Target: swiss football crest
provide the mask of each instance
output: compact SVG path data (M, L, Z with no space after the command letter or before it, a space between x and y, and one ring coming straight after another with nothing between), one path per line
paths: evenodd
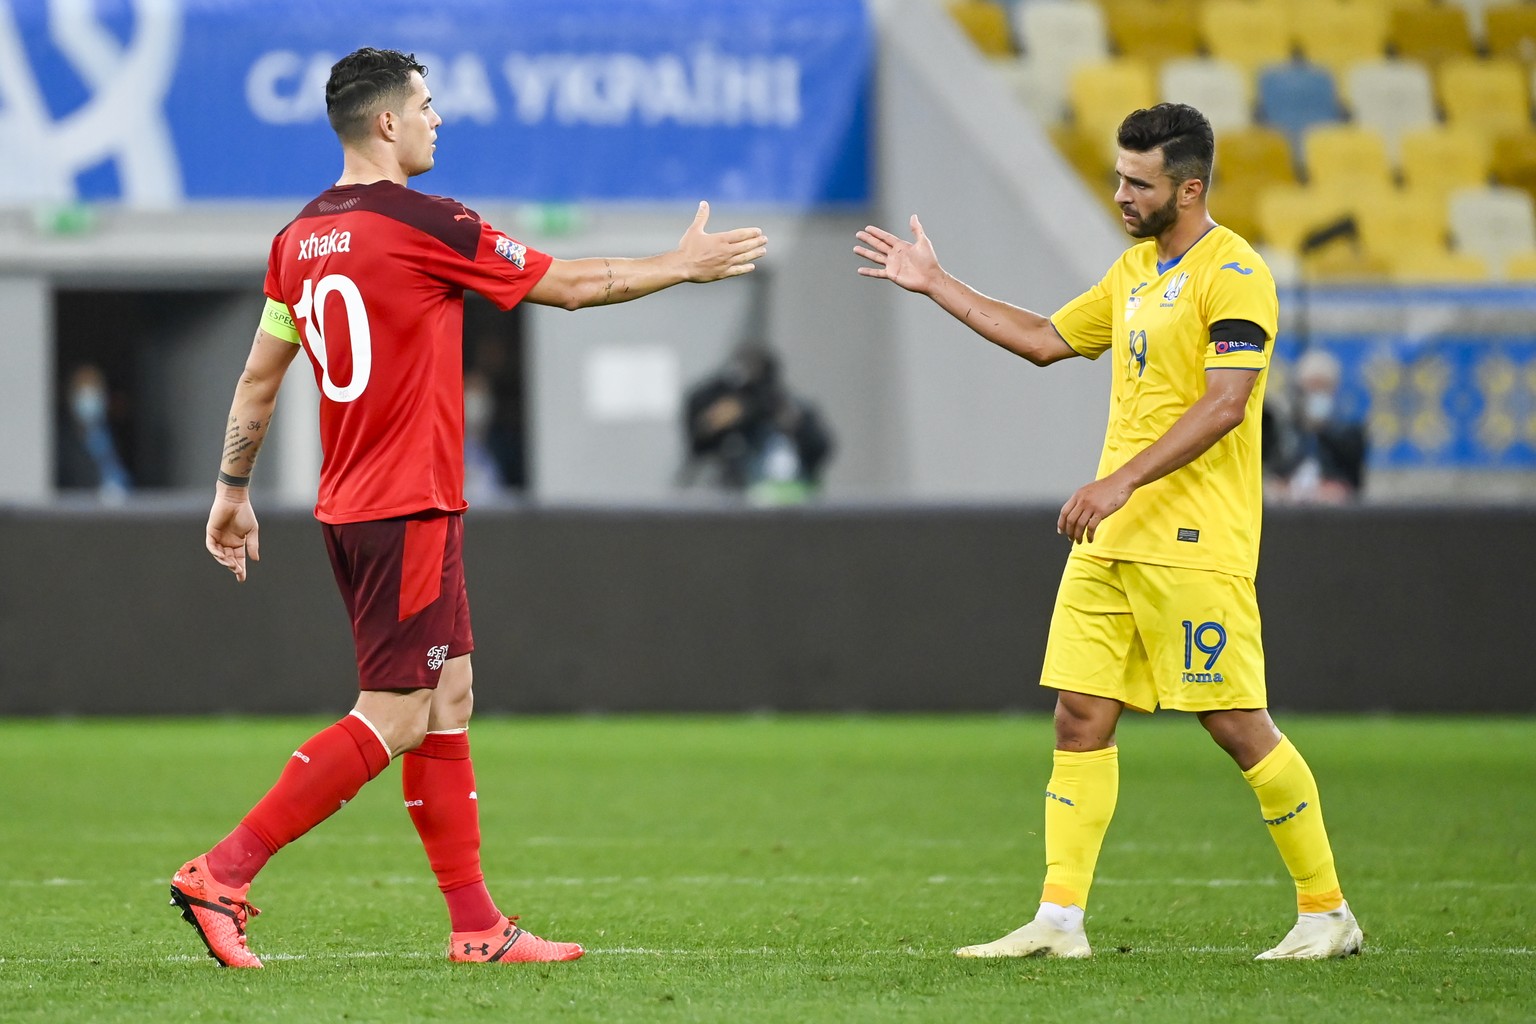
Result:
M515 265L520 269L525 269L526 247L506 236L502 236L496 244L496 253Z

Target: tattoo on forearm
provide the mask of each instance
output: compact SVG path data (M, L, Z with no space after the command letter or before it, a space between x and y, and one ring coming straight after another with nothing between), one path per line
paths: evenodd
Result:
M602 301L605 304L611 301L614 282L614 274L612 265L610 260L605 258L603 261L607 274L607 278Z
M242 475L248 475L254 466L269 421L249 420L243 425L238 418L232 416L229 420L220 468Z

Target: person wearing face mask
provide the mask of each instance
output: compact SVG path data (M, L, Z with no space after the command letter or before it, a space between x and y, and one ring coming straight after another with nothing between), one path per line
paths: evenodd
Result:
M1282 471L1283 483L1278 496L1294 502L1339 504L1354 500L1362 487L1368 443L1363 425L1339 414L1338 399L1341 371L1337 358L1323 349L1310 348L1296 361L1296 396L1290 426L1290 452Z
M111 430L105 375L93 363L76 367L70 378L67 396L67 425L61 436L62 445L59 484L64 487L94 488L103 500L118 501L132 488L132 481L119 456Z

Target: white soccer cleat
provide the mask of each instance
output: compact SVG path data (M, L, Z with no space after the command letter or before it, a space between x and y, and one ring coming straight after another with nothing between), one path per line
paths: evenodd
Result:
M1360 954L1363 946L1363 935L1346 901L1339 908L1328 912L1299 914L1297 923L1277 946L1256 956L1255 960L1314 960L1346 957Z
M1079 912L1074 924L1050 920L1043 914L1024 926L992 942L964 947L956 950L954 955L964 958L1034 957L1086 958L1092 955Z

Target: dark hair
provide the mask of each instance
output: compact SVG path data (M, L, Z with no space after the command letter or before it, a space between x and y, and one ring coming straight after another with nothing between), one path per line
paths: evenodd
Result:
M1186 104L1162 103L1155 106L1134 111L1123 120L1117 132L1117 142L1122 149L1143 153L1161 148L1165 172L1176 182L1196 178L1209 188L1214 158L1214 133L1208 120L1200 111Z
M345 141L358 141L365 137L370 120L391 101L409 94L411 72L427 75L427 68L415 60L414 54L364 47L344 57L333 65L326 87L326 102L329 121L334 131Z

